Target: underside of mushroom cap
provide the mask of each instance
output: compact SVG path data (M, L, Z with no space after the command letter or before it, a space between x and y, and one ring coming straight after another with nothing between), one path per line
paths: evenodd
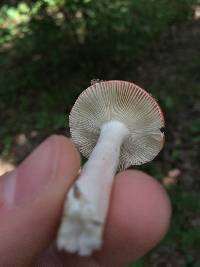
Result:
M164 135L160 130L164 125L164 120L162 112L159 106L152 96L143 89L132 83L124 81L113 80L111 81L104 81L94 84L83 91L76 101L72 109L69 117L70 129L73 140L83 155L88 158L98 140L101 130L103 124L112 120L116 120L125 124L129 131L129 134L124 141L121 147L120 153L119 168L124 169L132 165L139 165L152 160L159 152L162 149L164 141Z

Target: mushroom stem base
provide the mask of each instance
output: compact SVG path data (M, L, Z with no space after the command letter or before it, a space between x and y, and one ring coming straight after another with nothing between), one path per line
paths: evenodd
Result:
M93 251L94 250L99 248L102 244L102 240L103 222L99 221L96 215L97 211L96 211L94 206L87 200L84 197L79 191L77 183L75 184L69 192L67 202L64 209L64 214L61 227L59 231L59 238L57 244L59 249L63 249L69 252L73 253L78 251L79 256L86 256L91 254L91 247ZM77 190L80 193L77 196Z

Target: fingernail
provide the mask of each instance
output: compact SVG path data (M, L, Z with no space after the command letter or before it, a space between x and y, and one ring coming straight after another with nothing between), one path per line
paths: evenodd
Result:
M9 172L11 173L6 174L0 178L0 196L1 196L0 200L1 206L7 205L11 205L13 204L15 199L16 183L16 171Z

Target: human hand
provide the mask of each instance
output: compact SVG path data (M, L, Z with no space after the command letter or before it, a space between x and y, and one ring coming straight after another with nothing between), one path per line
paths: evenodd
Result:
M162 239L168 228L171 212L170 202L165 192L156 180L144 173L134 170L130 170L124 171L116 175L112 193L109 211L104 236L104 244L102 250L95 253L90 257L82 257L62 252L58 252L53 244L56 237L56 232L58 228L62 212L62 208L66 193L76 178L80 165L80 156L73 144L70 140L62 136L52 136L45 141L28 156L14 172L3 175L0 179L0 266L5 267L27 267L38 266L59 267L63 266L74 267L78 266L81 267L114 267L123 266L148 252L154 246Z

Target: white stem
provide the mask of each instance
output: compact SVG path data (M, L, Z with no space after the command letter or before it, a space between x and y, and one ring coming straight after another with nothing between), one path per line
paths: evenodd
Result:
M63 217L57 240L58 249L64 249L70 252L78 252L79 255L90 255L95 250L100 248L102 244L102 236L109 203L109 201L112 185L119 161L120 149L124 139L128 134L128 130L124 124L118 121L113 120L104 124L101 129L100 137L86 164L83 167L80 177L70 190L65 204Z

